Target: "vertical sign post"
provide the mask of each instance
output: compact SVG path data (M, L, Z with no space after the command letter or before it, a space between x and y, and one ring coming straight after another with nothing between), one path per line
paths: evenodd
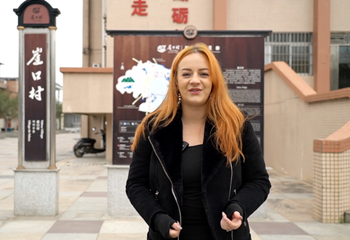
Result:
M60 14L59 9L53 9L50 4L43 0L27 0L14 10L18 17L19 43L19 123L18 158L18 165L15 171L14 211L15 215L58 215L58 174L59 170L56 166L55 149L56 126L55 113L55 44L56 16Z

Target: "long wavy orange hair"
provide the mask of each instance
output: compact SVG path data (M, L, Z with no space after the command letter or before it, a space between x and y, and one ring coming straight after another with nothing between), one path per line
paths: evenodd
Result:
M135 149L140 138L145 132L146 128L152 132L159 127L163 127L169 125L175 117L178 110L178 95L179 91L177 85L177 72L178 66L182 59L188 55L194 53L201 53L208 59L209 65L209 72L212 82L212 92L207 104L207 119L215 125L214 139L216 143L216 148L223 153L227 160L227 165L239 158L239 153L244 157L241 150L242 142L241 136L245 118L239 108L234 104L229 95L227 86L219 63L214 55L204 43L197 43L184 49L174 58L171 69L168 92L164 100L156 110L146 116L136 130L134 141L132 145L132 150Z

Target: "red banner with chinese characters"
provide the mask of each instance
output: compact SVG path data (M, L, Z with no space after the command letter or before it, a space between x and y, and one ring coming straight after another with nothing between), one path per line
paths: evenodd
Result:
M47 160L46 149L46 93L48 89L46 85L47 47L47 34L25 34L24 37L24 110L24 131L25 135L24 154L24 160L29 161L43 161Z

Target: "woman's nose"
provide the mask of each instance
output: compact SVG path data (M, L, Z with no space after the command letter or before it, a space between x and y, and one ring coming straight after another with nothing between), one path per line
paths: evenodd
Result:
M200 78L198 74L193 74L193 76L190 81L190 83L196 84L200 83Z

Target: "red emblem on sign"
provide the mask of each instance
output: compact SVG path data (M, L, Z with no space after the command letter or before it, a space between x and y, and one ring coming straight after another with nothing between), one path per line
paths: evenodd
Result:
M188 21L188 8L172 8L173 12L172 19L173 17L173 22L180 23L187 23Z

